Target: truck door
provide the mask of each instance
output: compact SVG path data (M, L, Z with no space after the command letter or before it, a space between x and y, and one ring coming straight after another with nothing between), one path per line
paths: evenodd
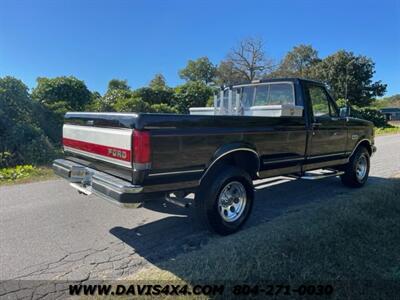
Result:
M317 167L322 167L336 163L344 157L346 148L347 136L347 131L345 119L340 118L338 108L328 93L323 85L319 85L316 83L307 83L305 86L305 94L310 108L311 120L311 125L309 134L307 156L306 165L308 165L308 170Z

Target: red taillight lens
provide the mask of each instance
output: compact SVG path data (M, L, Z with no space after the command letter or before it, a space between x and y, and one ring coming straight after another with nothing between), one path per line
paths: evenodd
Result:
M150 133L146 131L140 131L134 130L133 135L133 162L136 163L149 163L151 160L151 152L150 137Z

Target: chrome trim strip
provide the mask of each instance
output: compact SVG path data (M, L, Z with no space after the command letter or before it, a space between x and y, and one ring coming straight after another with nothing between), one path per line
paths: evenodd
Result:
M151 173L147 175L150 177L156 176L171 175L177 174L192 173L201 172L205 170L203 169L199 169L195 170L179 171L172 172L156 173Z
M307 159L308 160L322 158L326 157L343 156L347 154L349 154L345 152L343 153L339 153L329 154L323 155L309 156L306 158L296 158L282 159L270 161L264 161L263 159L263 165L267 165L271 164L289 162L297 161L301 162Z
M301 161L302 161L306 158L299 157L301 158L290 158L286 159L270 160L263 160L263 164L265 165L270 164L272 164L284 162Z
M208 172L212 167L215 163L223 157L231 153L239 151L248 151L253 153L257 156L258 160L258 168L257 173L260 168L260 162L258 153L254 150L250 148L237 148L228 151L224 153L218 157L209 165L204 173L200 179L199 182L201 182L203 178L207 175Z
M329 154L323 155L309 156L306 158L310 159L313 159L327 157L337 156L341 156L345 155L345 152L341 152L339 153Z

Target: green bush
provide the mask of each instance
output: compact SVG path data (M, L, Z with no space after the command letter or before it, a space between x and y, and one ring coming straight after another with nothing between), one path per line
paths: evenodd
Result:
M347 106L347 102L346 99L342 98L338 98L336 101L337 106L341 108L341 107L345 107Z
M400 127L390 125L389 123L387 127L380 128L376 128L375 131L375 135L395 134L400 134Z
M39 120L41 115L40 110L40 104L31 101L27 86L21 81L9 76L0 79L0 168L12 166L19 164L44 164L53 159L56 152L52 142L41 127ZM47 123L50 125L50 119L46 121L43 117L43 124Z
M11 181L19 179L28 177L33 173L34 173L36 169L31 165L18 165L18 166L11 168L4 168L0 169L0 182L5 181Z
M150 112L150 105L146 102L141 99L142 98L136 98L132 97L130 98L126 98L118 99L113 106L114 110L118 112L137 112L135 113L144 112Z
M61 145L62 132L62 128L64 119L64 115L67 110L65 107L64 111L60 111L62 108L58 107L60 110L53 111L50 107L45 107L39 103L35 102L33 104L33 113L37 122L39 127L43 130L44 134L50 139L48 140L57 147Z
M0 166L8 166L12 165L12 160L13 158L11 153L9 152L0 152Z
M178 110L174 107L164 103L159 103L161 104L155 104L151 105L150 110L151 112L158 113L178 113Z
M91 100L91 93L86 86L84 82L72 76L67 77L62 75L61 77L49 78L41 77L37 78L37 85L32 92L32 98L46 106L51 106L56 103L63 103L63 106L67 107L71 110L76 111L82 110Z
M180 113L188 113L190 107L204 107L209 99L213 94L213 90L208 86L202 82L196 81L190 81L186 83L175 88L174 105Z
M151 105L156 104L166 104L170 106L173 101L174 97L174 90L170 88L166 87L162 89L160 88L156 88L158 89L148 87L144 87L136 90L132 92L133 97L140 98Z
M377 109L373 107L362 107L362 108L355 106L351 106L351 116L354 117L364 119L373 122L375 127L387 127L387 122L383 114ZM339 107L344 107L347 105L347 101L343 98L339 98L336 102Z
M351 111L351 115L355 117L367 120L373 122L375 127L385 127L387 126L387 122L385 118L381 112L379 110L366 107L368 108L360 108L354 109L354 107Z

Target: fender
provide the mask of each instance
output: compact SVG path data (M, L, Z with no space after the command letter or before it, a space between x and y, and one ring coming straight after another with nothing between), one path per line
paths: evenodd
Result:
M254 146L250 144L246 143L234 142L236 143L232 143L224 145L217 149L214 153L214 154L208 163L206 167L206 169L199 181L201 182L203 178L207 175L208 172L216 162L220 161L223 158L230 154L235 152L239 152L243 151L251 153L257 158L257 169L256 171L258 172L260 168L260 162L259 155Z
M355 151L361 143L365 142L366 140L368 143L370 148L369 150L371 151L371 155L372 155L374 151L373 150L373 146L370 140L366 138L361 138L355 145L352 151L349 155L348 158L349 158L353 155Z

